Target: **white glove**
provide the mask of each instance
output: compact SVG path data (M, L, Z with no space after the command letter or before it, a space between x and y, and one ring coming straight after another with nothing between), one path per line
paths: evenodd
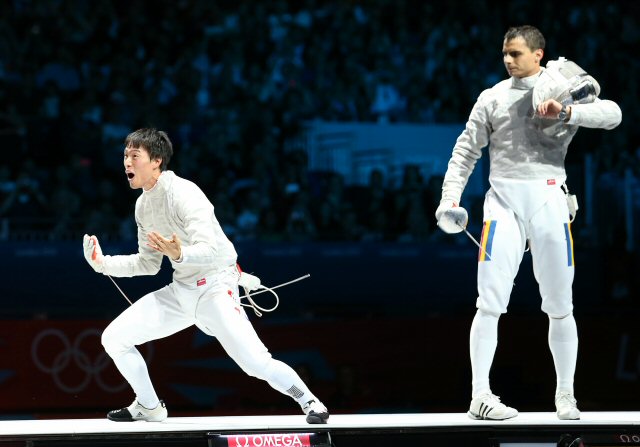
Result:
M239 285L249 291L257 290L264 287L261 284L261 280L257 277L253 275L244 272L240 272L240 276L238 282Z
M104 257L96 236L92 235L92 236L85 234L83 238L83 246L84 254L85 258L91 267L98 273L102 273L104 269L103 263Z
M451 234L462 232L466 228L468 221L468 214L466 210L452 202L442 202L437 209L435 215L438 222L437 225L445 232Z

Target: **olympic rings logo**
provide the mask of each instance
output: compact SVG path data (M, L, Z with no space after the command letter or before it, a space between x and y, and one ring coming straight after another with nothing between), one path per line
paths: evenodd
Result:
M101 346L100 353L96 355L88 354L83 348L83 343L91 337L96 337L98 345L100 345L101 330L93 328L84 330L72 342L67 334L61 330L52 328L44 330L37 334L32 343L31 350L31 356L37 368L43 372L50 374L58 388L67 393L75 393L85 390L94 379L99 388L108 393L115 393L121 391L127 387L127 382L123 381L113 385L106 382L102 374L112 363L111 359ZM61 350L54 355L52 360L48 361L42 357L42 351L50 352L50 349L40 347L46 339L49 345L52 339L60 342ZM71 374L73 367L83 374L79 380L75 379L76 383L68 383L69 379L64 380L62 376ZM147 360L151 357L152 349L147 352ZM148 344L150 349L152 344Z

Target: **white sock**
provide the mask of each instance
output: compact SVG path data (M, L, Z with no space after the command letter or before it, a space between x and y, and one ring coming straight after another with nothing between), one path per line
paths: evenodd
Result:
M288 365L278 360L272 359L271 358L262 378L268 382L274 389L293 398L301 407L309 401L318 399L312 393L296 372Z
M131 386L135 392L137 401L146 408L151 409L156 408L159 403L159 399L154 389L149 376L146 364L142 356L136 348L132 347L122 355L112 357L115 364L119 371Z
M563 318L549 318L549 345L554 361L557 379L556 393L563 391L573 394L573 385L577 359L578 339L576 323L573 314L570 314Z
M472 398L478 397L479 395L491 392L489 378L489 373L495 353L497 345L497 330L499 317L482 311L478 309L471 326L470 335L470 352L472 371Z

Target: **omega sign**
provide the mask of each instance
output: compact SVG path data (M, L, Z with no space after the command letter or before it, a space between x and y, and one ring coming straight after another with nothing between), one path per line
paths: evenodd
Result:
M226 436L228 447L312 447L310 440L310 434L306 433L274 434L265 434L237 435L232 435Z

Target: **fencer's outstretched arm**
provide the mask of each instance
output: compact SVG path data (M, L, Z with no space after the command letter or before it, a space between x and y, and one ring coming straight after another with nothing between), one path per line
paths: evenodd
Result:
M147 245L147 234L141 227L136 216L138 246L138 253L129 255L104 255L101 264L101 273L116 277L129 277L147 275L155 275L160 271L163 255ZM141 202L139 197L136 203L136 214L137 216Z
M128 255L114 255L116 256L105 255L103 259L103 274L118 277L129 277L147 275L156 275L160 270L163 255L147 246L143 247L139 246L139 253Z
M85 234L83 240L83 249L85 258L89 264L95 271L106 275L119 276L126 276L149 275L155 274L160 268L160 262L156 262L152 259L141 258L139 254L133 255L123 255L115 256L103 255L98 239L94 234L90 236ZM159 257L161 262L161 256L156 255L155 257Z

